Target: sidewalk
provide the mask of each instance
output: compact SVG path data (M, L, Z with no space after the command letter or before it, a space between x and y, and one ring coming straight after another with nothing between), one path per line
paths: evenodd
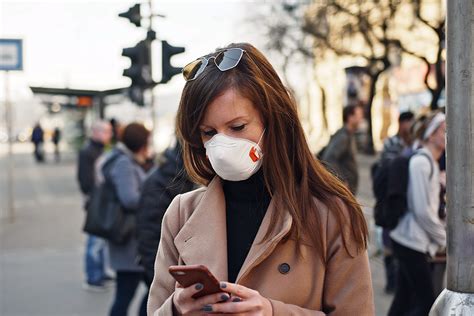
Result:
M39 165L35 164L29 150L29 145L21 145L16 147L15 162L15 185L16 207L14 223L10 223L6 217L5 184L4 171L6 167L4 148L0 148L0 169L2 173L0 183L0 316L23 316L28 315L51 316L67 316L71 315L86 316L106 315L112 300L113 290L102 293L87 292L82 289L84 237L81 231L84 215L81 205L81 199L75 178L75 155L70 153L63 155L63 160L58 164L54 163L50 153L46 164ZM385 315L392 298L383 292L384 281L382 259L371 256L371 265L375 296L377 315ZM374 157L358 157L361 165L361 181L359 198L371 228L372 224L371 210L372 202L370 183L368 179L368 170ZM143 286L130 309L130 315L134 315L144 290ZM372 236L369 254L374 252Z
M84 215L81 204L82 198L79 193L75 178L75 155L66 153L59 164L53 163L52 154L48 155L46 164L37 165L30 154L17 153L15 157L15 184L16 206L14 223L10 223L5 217L5 176L0 179L0 316L24 316L28 315L49 316L88 316L107 315L112 301L114 289L101 293L88 292L82 289L83 277L83 256L85 239L82 230ZM0 170L4 171L6 167L5 157L0 147ZM130 307L130 312L138 310L139 298ZM140 288L142 294L145 288Z

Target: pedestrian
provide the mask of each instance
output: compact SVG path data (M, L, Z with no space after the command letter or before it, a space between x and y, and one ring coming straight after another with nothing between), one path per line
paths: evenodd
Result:
M398 129L397 134L391 137L387 138L384 142L383 148L381 154L380 162L387 162L400 155L405 151L410 149L413 142L413 138L412 127L415 120L413 112L407 111L400 113L398 120Z
M397 134L385 140L380 160L377 163L377 168L382 168L386 166L394 159L400 155L409 155L411 151L411 147L413 139L412 128L414 121L414 114L409 111L400 113L398 120L398 130ZM395 290L397 270L398 265L394 256L390 237L389 236L390 230L383 227L382 236L384 263L386 279L385 292L388 293L393 293Z
M177 115L177 131L182 144L185 167L190 177L205 187L177 196L164 215L155 267L155 275L149 294L148 315L173 315L209 313L226 314L285 315L326 313L333 315L374 315L374 307L367 251L367 227L360 206L345 185L327 171L313 156L306 141L294 100L267 59L253 45L243 43L231 45L198 59L184 67L183 73L186 80ZM205 265L220 281L222 292L195 299L191 296L203 289L203 285L198 283L186 288L176 287L176 282L168 272L169 265Z
M36 162L44 162L44 147L43 149L44 141L44 132L39 122L34 126L32 133L31 140L33 142L34 146L34 155Z
M114 118L113 118L109 120L109 121L112 127L112 139L111 141L114 146L119 140L120 129L122 128L118 121Z
M355 105L346 105L343 110L343 126L333 135L321 156L322 161L328 164L329 168L342 180L346 183L351 191L354 195L357 193L359 173L358 172L358 166L356 158L357 149L354 135L363 119L363 110L361 106Z
M435 300L433 278L430 263L430 257L434 257L436 253L445 249L446 245L446 230L444 221L439 218L439 200L440 184L439 169L437 161L445 149L445 134L446 130L445 115L441 113L437 113L426 120L426 124L416 133L421 136L421 147L409 161L409 171L407 197L407 211L400 220L397 226L389 235L392 239L394 252L399 264L395 296L389 311L389 315L428 315L429 311Z
M146 177L146 173L143 167L148 161L149 153L149 141L150 133L142 124L136 123L130 123L124 129L120 139L115 148L102 160L102 165L107 164L108 159L114 159L110 165L109 174L100 174L104 179L108 179L115 189L116 195L121 205L127 213L136 215L143 183ZM111 316L127 315L128 309L131 302L139 285L144 279L144 270L138 263L138 247L136 238L134 235L123 244L117 244L108 240L111 267L116 271L116 288L113 302L110 311ZM146 294L143 298L139 311L139 316L146 316L146 307L147 297ZM101 171L101 165L97 166Z
M108 145L112 136L112 132L110 124L104 121L96 121L92 126L90 139L84 147L80 151L78 157L77 179L81 190L84 196L84 208L87 212L88 207L95 184L95 164L104 151L104 147ZM85 264L85 271L86 279L83 285L85 289L95 291L102 291L106 290L105 282L112 278L106 274L107 251L105 242L102 238L88 234L86 240L86 247L84 260Z
M52 139L53 145L54 143L54 149L55 161L58 162L60 161L60 154L59 143L61 139L61 130L58 128L60 127L56 127L53 132Z
M138 248L141 260L141 263L145 270L145 281L150 288L154 273L154 264L161 234L161 225L164 214L169 205L176 195L190 191L194 186L184 169L184 164L182 156L182 150L178 141L176 145L169 148L163 154L164 160L156 170L154 170L144 183L137 214L137 228Z

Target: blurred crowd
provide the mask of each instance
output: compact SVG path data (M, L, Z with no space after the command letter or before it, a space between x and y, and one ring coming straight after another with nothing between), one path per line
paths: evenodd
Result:
M444 278L446 263L446 211L445 207L446 175L445 155L446 131L445 115L441 112L427 113L417 117L411 112L404 112L399 115L397 134L386 139L379 159L371 168L372 187L376 203L374 207L374 216L383 248L384 263L386 274L385 292L395 294L388 315L427 315L436 298L444 287ZM357 193L358 183L358 170L356 158L356 147L354 134L362 120L362 109L350 104L343 109L344 126L333 135L328 144L318 155L330 170L346 183L353 193Z
M92 126L89 139L79 153L78 160L77 179L84 198L84 209L88 212L84 230L88 235L85 247L85 276L84 288L91 291L106 291L115 282L115 296L110 308L110 315L126 315L130 304L140 283L150 286L154 276L154 263L160 237L162 219L167 208L176 195L189 191L195 187L186 174L179 142L169 147L162 156L158 165L150 147L150 133L142 124L134 123L122 126L115 122L97 121ZM399 114L397 134L385 140L380 156L371 169L372 186L376 203L374 207L374 217L379 238L382 244L386 279L385 292L395 295L388 315L404 315L408 310L418 310L422 314L428 312L436 297L442 291L445 269L445 249L446 243L445 216L445 116L441 111L416 117L411 111ZM357 153L354 135L363 119L363 109L356 105L350 105L343 108L343 126L331 138L328 144L317 155L327 168L343 181L355 195L359 184ZM96 236L93 221L104 220L95 218L93 213L104 207L104 200L117 200L132 229L128 232L111 231L115 237L99 229ZM35 144L35 156L40 162L43 158L40 147L43 141L41 128L38 124L33 131L32 140ZM142 300L139 315L146 315L147 294ZM61 136L57 129L52 140L57 144Z
M87 213L84 229L87 234L85 257L85 276L84 289L92 291L105 291L115 282L115 296L110 308L110 315L126 315L130 304L140 283L150 286L154 273L153 267L160 236L161 222L166 209L176 195L190 190L194 187L184 172L179 143L168 148L161 157L159 165L155 165L155 158L150 148L151 134L142 124L133 123L123 126L115 122L97 121L92 126L89 139L79 153L78 160L77 179L84 198L84 208ZM100 208L110 209L110 217L119 214L125 217L130 229L125 233L96 226L107 220ZM146 315L147 293L142 300L138 315Z

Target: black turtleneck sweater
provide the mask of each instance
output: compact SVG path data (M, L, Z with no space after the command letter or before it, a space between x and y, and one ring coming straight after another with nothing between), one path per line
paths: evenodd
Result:
M229 282L235 282L238 274L245 260L254 240L266 212L271 199L269 192L266 189L264 182L263 171L259 170L258 172L248 179L243 181L223 181L223 186L226 204L227 245L228 261L228 278Z

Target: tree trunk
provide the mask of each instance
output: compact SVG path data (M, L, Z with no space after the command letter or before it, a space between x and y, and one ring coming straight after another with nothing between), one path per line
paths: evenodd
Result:
M325 134L325 133L329 132L328 122L327 105L327 99L326 92L322 84L319 80L316 74L315 73L314 78L316 84L320 90L321 96L321 101L320 99L321 104L322 124L321 134Z
M366 144L365 153L371 155L375 155L375 150L373 140L373 136L372 113L372 106L376 91L376 86L378 79L380 75L384 70L376 72L375 74L368 73L371 79L369 90L369 97L365 109L365 117L368 123Z
M327 99L325 89L320 84L321 96L321 106L323 122L323 128L324 132L329 132L328 120L327 107Z
M443 62L441 54L442 52L442 48L440 43L439 48L437 54L437 59L435 65L435 73L436 85L435 89L431 90L432 94L432 98L430 106L431 110L435 110L438 109L438 102L442 92L445 86L445 77L443 73Z

